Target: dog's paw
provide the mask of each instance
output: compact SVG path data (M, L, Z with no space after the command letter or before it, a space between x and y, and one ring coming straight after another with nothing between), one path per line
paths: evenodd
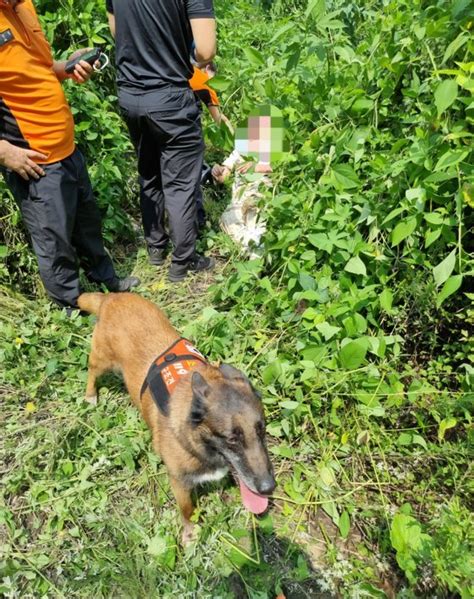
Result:
M97 393L96 395L88 396L85 397L85 401L91 405L94 406L96 406L98 401Z
M184 524L181 540L183 547L189 546L191 544L196 540L197 536L197 529L193 523L189 522Z

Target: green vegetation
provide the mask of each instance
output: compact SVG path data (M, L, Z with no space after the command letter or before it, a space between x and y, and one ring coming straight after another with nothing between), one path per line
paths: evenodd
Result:
M244 368L263 392L278 485L271 514L258 521L244 511L233 483L208 486L198 499L200 540L185 552L177 545L179 524L165 469L151 451L148 431L129 402L120 378L105 376L98 407L82 403L93 318L68 318L45 301L16 208L0 181L1 202L0 387L1 408L0 593L13 597L243 597L272 599L282 591L286 597L470 597L474 594L472 494L473 294L468 291L473 269L472 233L474 194L472 127L474 112L472 62L474 11L470 0L395 0L348 2L340 0L217 0L220 35L218 88L228 117L237 122L257 104L274 103L285 115L292 151L275 169L275 188L263 202L268 224L263 259L248 261L217 228L217 217L230 196L228 189L207 192L213 227L200 243L220 259L218 273L176 287L167 284L164 271L148 266L141 239L136 239L135 167L128 139L116 111L112 71L83 87L66 84L77 122L77 138L86 153L97 195L105 216L106 236L123 273L131 269L143 279L142 294L161 305L173 322L213 360L224 360ZM110 42L102 7L93 2L39 0L36 4L59 57L80 46ZM220 159L230 147L222 132L206 121L209 160Z

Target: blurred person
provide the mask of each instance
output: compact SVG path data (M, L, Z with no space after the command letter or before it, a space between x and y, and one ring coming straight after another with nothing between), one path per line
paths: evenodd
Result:
M259 205L264 196L264 191L271 188L272 183L270 177L272 169L269 163L261 161L257 162L245 161L238 151L234 150L228 158L221 164L214 165L212 169L212 175L215 182L222 184L234 174L234 178L232 186L231 200L220 218L221 229L226 233L249 254L250 258L258 258L261 253L261 239L266 230L266 224L260 213Z

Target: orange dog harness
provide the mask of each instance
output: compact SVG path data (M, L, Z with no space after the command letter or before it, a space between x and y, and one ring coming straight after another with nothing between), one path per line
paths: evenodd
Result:
M141 390L140 397L148 387L153 399L159 409L163 415L168 416L169 412L169 400L176 386L182 377L186 375L192 371L198 363L208 363L203 355L186 339L180 338L154 360L147 374Z

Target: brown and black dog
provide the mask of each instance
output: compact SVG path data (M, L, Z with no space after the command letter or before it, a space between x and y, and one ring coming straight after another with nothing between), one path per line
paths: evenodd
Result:
M262 513L268 506L268 496L275 489L275 481L265 442L265 424L261 399L245 375L234 367L224 364L217 368L205 362L197 362L191 371L180 379L169 399L168 411L165 415L153 400L149 387L142 387L150 367L156 358L179 339L179 335L162 312L155 305L136 294L125 293L117 294L85 293L80 296L78 302L81 309L98 316L92 339L86 395L86 400L92 403L97 401L97 377L109 370L117 370L122 373L128 390L134 403L140 411L152 433L153 448L162 458L169 472L171 485L182 515L184 525L183 544L192 540L193 525L190 520L194 508L191 497L191 489L199 483L218 480L230 470L238 478L244 507L255 513Z

